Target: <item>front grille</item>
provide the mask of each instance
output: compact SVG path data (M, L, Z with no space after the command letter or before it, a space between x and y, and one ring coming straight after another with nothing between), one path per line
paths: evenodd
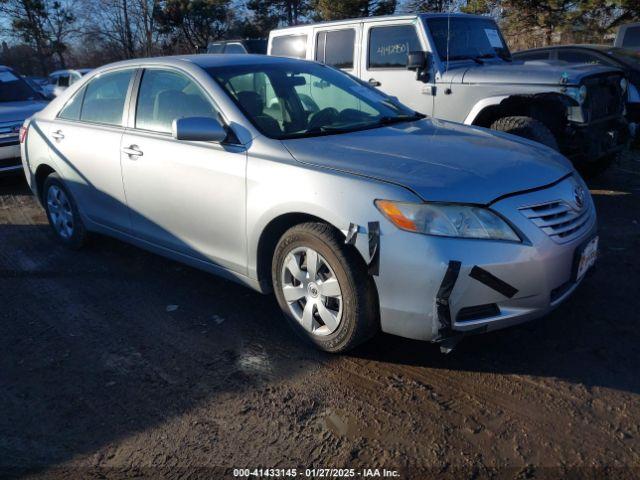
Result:
M487 318L498 316L500 313L500 309L495 303L493 304L479 305L475 306L462 308L458 313L456 318L457 322L465 322L477 320L481 320Z
M544 232L559 243L565 243L580 235L585 230L589 227L593 212L589 202L579 210L562 200L558 200L545 203L523 207L519 209L522 213Z
M620 84L622 77L618 75L603 76L588 78L584 83L587 88L587 96L584 104L588 117L588 121L592 121L616 115L621 115L623 112L625 100Z
M22 158L18 157L16 158L0 159L0 168L12 167L21 165L21 159Z

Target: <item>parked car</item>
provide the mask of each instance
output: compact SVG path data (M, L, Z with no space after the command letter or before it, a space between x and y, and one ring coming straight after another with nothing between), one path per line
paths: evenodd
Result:
M267 39L236 39L234 40L229 40L213 42L209 44L206 53L213 54L245 54L249 53L258 54L266 54L267 50Z
M22 165L20 159L19 132L22 125L26 119L46 105L44 97L33 89L22 77L9 67L0 66L0 176L22 171Z
M609 45L562 45L564 46L545 47L521 51L513 54L514 59L527 62L534 61L565 62L571 64L581 64L602 65L621 69L624 73L629 82L627 90L627 100L626 115L629 122L634 125L640 122L640 52L632 49L613 47Z
M56 237L72 248L82 247L88 232L100 232L244 284L264 293L272 291L296 331L322 349L334 352L348 350L381 331L416 339L450 342L464 333L493 330L540 317L569 297L594 261L597 249L596 215L589 191L568 160L543 145L499 132L427 118L345 73L318 63L259 55L198 55L125 61L100 68L72 87L27 123L22 155L30 186L43 205ZM312 97L318 109L312 108L301 97Z
M91 68L80 68L82 69L64 70L59 70L50 74L48 78L48 93L52 96L57 96L71 85L81 79L86 74L92 70Z
M620 26L617 32L614 42L614 46L619 48L640 49L640 23L632 23Z
M48 78L39 77L35 77L21 76L33 89L47 98L49 97L48 88L47 89L48 82Z
M413 109L438 118L500 130L534 140L559 150L586 169L599 169L628 146L629 129L624 117L624 90L626 83L620 70L608 67L593 65L572 66L530 65L514 61L498 27L491 18L471 15L421 14L358 19L284 28L270 32L268 54L312 59L343 69L400 100Z

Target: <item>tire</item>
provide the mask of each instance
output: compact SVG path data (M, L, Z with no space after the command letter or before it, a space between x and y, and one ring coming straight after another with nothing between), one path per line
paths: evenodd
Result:
M541 143L557 151L559 150L557 142L552 132L541 122L533 118L524 116L509 116L498 119L491 125L491 129L508 133Z
M77 250L83 247L87 240L88 234L78 211L76 203L73 197L60 178L58 174L52 173L45 180L43 186L42 199L42 203L45 209L50 226L57 240L65 246L71 249Z
M618 153L611 154L600 158L594 161L584 161L576 162L576 168L583 177L589 179L597 177L614 164L622 157L622 153L618 152Z
M289 323L296 333L319 349L328 352L336 353L350 350L374 336L379 331L378 299L373 279L368 275L365 264L353 246L345 245L344 240L334 228L324 223L305 223L293 227L286 231L277 244L272 263L272 280L277 301ZM316 257L311 252L316 252L318 267L316 276L307 266L310 259Z

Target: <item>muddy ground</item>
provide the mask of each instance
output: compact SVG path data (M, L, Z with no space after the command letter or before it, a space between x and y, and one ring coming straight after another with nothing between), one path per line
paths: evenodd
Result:
M601 255L598 265L573 298L548 317L531 324L466 340L448 357L432 345L383 335L350 355L332 356L309 350L287 329L273 299L108 238L97 238L89 248L75 254L53 242L42 211L22 181L3 179L0 184L0 476L24 477L95 478L113 477L228 478L236 467L298 468L298 477L308 467L385 468L398 471L399 478L451 477L456 478L541 478L574 475L578 478L634 478L640 473L640 154L628 158L591 183L600 219Z

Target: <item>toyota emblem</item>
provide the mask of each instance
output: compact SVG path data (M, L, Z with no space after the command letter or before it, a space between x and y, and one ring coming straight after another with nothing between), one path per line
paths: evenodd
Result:
M579 186L577 186L574 191L574 198L576 205L577 206L579 210L583 208L585 203L585 191L583 187Z

